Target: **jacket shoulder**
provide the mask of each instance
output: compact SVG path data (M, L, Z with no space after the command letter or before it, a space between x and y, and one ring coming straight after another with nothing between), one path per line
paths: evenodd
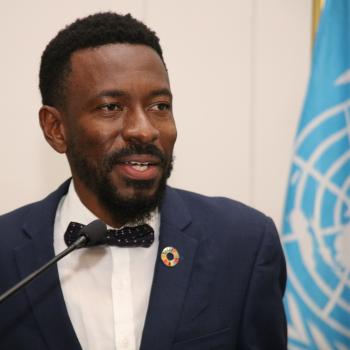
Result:
M221 222L248 222L263 223L270 219L263 213L239 201L220 196L212 197L180 189L173 189L182 199L187 205L193 217L215 218Z
M38 205L39 201L38 201L23 206L15 209L7 213L0 215L0 227L9 225L14 226L18 226L28 214L32 208Z
M25 205L7 213L0 215L0 237L5 234L10 239L15 239L16 234L21 233L25 222L47 223L52 221L54 217L58 203L62 197L67 191L69 185L69 181L66 181L55 191L50 194L42 200Z

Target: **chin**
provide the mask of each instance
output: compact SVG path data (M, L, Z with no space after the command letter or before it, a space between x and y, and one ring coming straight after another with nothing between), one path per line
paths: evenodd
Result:
M139 222L150 217L148 216L159 206L165 190L165 183L161 181L158 183L153 183L142 181L133 181L133 184L128 183L128 186L116 188L113 184L114 183L106 184L102 188L100 187L97 193L101 203L109 212L112 217L114 217L116 222Z
M137 195L145 194L152 195L156 193L159 188L159 180L131 180L129 179L125 181L125 185L124 188L120 187L115 187L118 188L120 194L124 193L127 194L127 193Z

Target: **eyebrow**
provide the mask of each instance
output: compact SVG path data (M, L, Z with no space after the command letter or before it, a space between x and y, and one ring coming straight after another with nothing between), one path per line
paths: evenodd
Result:
M104 90L102 91L96 95L97 98L106 97L122 97L130 95L125 91L121 90ZM172 94L170 90L166 88L160 88L162 89L157 89L150 92L149 95L150 98L160 96L167 96L171 98L172 98Z
M163 88L161 89L154 90L148 95L151 97L155 97L163 95L163 96L167 96L171 98L172 98L172 94L169 89L165 88Z
M95 96L99 98L102 97L119 97L126 96L127 94L125 91L121 90L104 90L102 91Z

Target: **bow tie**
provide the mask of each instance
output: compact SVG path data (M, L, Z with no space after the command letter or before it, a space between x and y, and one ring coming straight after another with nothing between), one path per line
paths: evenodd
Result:
M125 227L118 230L112 229L108 229L105 238L98 244L105 245L109 245L121 247L143 247L147 248L153 243L154 239L154 232L151 226L145 224L137 226ZM67 246L70 246L79 236L80 231L85 225L78 223L71 221L64 235L64 239Z

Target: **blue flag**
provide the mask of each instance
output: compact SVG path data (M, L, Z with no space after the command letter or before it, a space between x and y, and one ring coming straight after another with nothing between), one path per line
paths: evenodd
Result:
M289 349L342 350L350 349L350 53L350 0L327 0L320 20L320 24L314 49L310 81L302 115L295 140L282 231L282 238L288 265L288 282L285 303L288 321Z

